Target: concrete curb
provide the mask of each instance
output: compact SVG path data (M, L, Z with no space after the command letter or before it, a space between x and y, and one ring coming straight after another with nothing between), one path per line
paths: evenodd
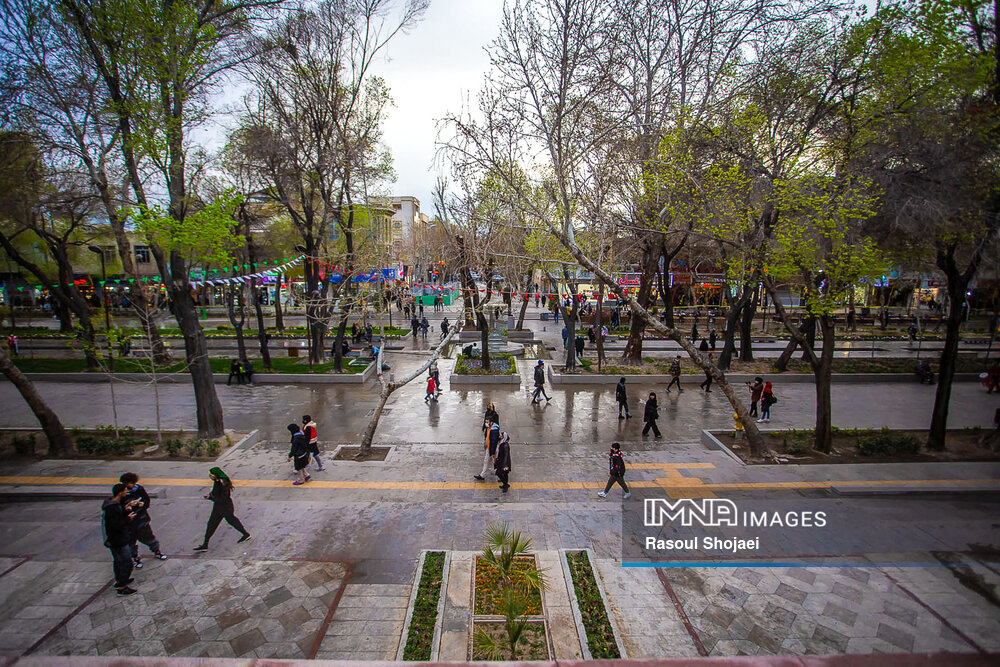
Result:
M703 429L701 432L701 442L707 449L721 451L738 463L742 466L747 465L741 458L715 436L711 430ZM761 433L767 433L765 430Z
M449 377L450 385L475 385L479 384L494 385L509 385L520 386L521 380L519 374L503 375L460 375L453 373Z
M916 382L914 373L859 373L857 374L832 374L831 381L836 384ZM601 384L616 385L622 375L574 374L563 374L555 371L553 366L549 365L549 376L551 385L568 384ZM761 375L779 384L814 384L815 379L812 374L784 374ZM669 383L672 377L665 374L625 374L627 382L635 384L654 384ZM725 377L730 384L740 384L752 381L756 374L730 374ZM704 378L703 374L681 374L681 384L699 384ZM969 381L979 381L979 375L975 373L955 373L954 381L964 382Z
M228 460L236 451L250 448L260 442L260 433L259 429L254 429L231 447L221 454L214 462L221 463Z
M325 373L321 374L274 374L254 373L254 384L363 384L374 375L375 365L372 361L362 373L346 374ZM26 375L33 382L58 382L103 383L111 382L109 376L103 373L30 373ZM143 373L115 373L115 380L132 383L151 383L151 376ZM190 383L190 373L183 372L157 375L157 383ZM225 384L228 379L228 374L213 374L214 384ZM6 382L6 378L0 378Z
M583 660L594 660L590 652L585 629L567 558L568 552L586 552L590 565L591 571L597 584L602 601L621 659L628 659L624 644L616 622L609 606L601 578L594 565L594 555L590 548L583 549L559 549L559 558L565 580L570 596L572 610L583 655Z
M996 485L979 484L959 485L929 484L902 484L890 486L842 485L835 484L830 487L832 492L840 496L889 496L912 495L937 495L974 494L979 497L984 493L1000 493L1000 479Z

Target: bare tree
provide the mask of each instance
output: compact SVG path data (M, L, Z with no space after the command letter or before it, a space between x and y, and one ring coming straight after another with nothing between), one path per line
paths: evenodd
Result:
M69 435L56 414L47 404L38 392L33 383L12 363L5 350L0 346L0 372L15 386L38 420L49 443L49 456L56 456L64 455L72 451L72 442Z

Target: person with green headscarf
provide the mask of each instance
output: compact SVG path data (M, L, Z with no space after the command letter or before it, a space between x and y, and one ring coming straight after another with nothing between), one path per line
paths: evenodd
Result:
M221 468L216 466L211 468L209 472L213 483L212 491L203 497L213 502L213 508L206 529L205 537L203 543L195 547L194 551L206 551L211 538L223 519L231 526L242 533L238 543L244 542L250 539L251 535L244 527L241 521L235 516L232 495L233 484L231 480Z

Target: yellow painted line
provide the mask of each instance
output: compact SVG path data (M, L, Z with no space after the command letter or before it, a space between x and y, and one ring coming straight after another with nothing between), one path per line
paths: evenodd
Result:
M666 476L651 480L630 480L629 485L638 488L661 488L673 493L683 493L687 497L714 497L714 491L737 490L822 489L836 485L853 486L931 485L993 485L1000 489L1000 479L871 480L713 483L704 481L697 477L685 477L667 469ZM307 483L306 488L393 490L473 490L479 488L489 488L490 484L472 481L450 481L434 482L402 481L314 480ZM114 485L118 478L107 477L0 476L0 485ZM516 482L515 487L520 489L589 490L603 486L606 480L574 482ZM209 487L212 481L204 479L169 478L143 478L147 486L168 486ZM239 479L234 482L239 487L264 488L293 488L292 480L258 480Z

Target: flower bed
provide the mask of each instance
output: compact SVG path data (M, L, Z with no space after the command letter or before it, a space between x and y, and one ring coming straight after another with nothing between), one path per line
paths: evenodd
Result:
M516 371L516 365L513 356L509 354L502 354L499 353L490 355L490 369L487 371L482 370L481 357L468 357L460 354L457 358L454 373L460 375L514 375Z
M616 659L621 658L612 628L609 621L604 601L597 584L587 553L581 550L580 552L567 552L566 556L573 582L576 599L586 634L588 648L593 659Z
M500 608L502 590L501 583L495 569L481 557L477 557L476 561L475 584L475 595L474 614L479 615L498 615L502 613ZM542 615L541 593L537 590L532 589L524 592L524 601L526 605L525 615ZM521 572L536 569L534 557L517 558L516 571Z
M508 649L499 660L549 660L550 658L544 623L540 621L528 622L523 633L516 656L512 655ZM484 621L476 620L475 628L483 630L501 644L505 641L504 621ZM474 649L472 659L498 659L478 654Z
M423 568L411 616L407 640L403 656L404 660L431 660L432 644L442 586L445 552L427 552L423 565Z

